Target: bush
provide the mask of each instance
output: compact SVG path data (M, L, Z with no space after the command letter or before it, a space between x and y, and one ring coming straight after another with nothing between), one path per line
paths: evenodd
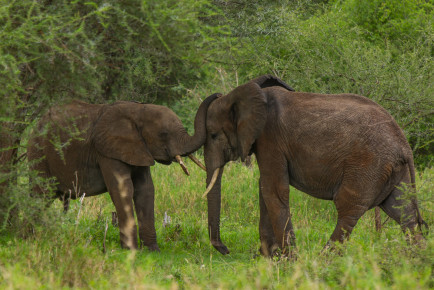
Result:
M398 46L409 41L413 41L419 38L425 29L432 25L434 6L431 1L423 0L370 0L366 1L348 0L342 2L342 8L347 15L347 20L367 30L366 36L371 40L378 41L389 40Z

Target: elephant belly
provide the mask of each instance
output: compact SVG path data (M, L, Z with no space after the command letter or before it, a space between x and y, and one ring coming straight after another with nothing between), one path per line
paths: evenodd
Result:
M314 186L298 183L300 182L290 180L290 185L297 189L298 190L303 192L311 196L319 199L328 200L333 200L333 198L335 191L330 189L324 188L312 187Z
M66 195L70 195L72 199L83 195L90 196L97 195L106 192L106 187L100 168L96 161L92 160L90 161L82 157L80 153L84 152L85 148L80 148L80 150L71 151L67 150L65 152L65 158L61 159L58 154L46 154L47 158L50 175L56 177L57 187L58 191L59 191Z
M107 189L101 172L99 168L94 168L96 169L89 169L84 172L81 180L82 192L86 193L86 196L91 196L101 194L107 192Z
M101 194L107 191L105 183L101 173L99 169L89 169L85 170L81 170L68 175L61 174L60 176L56 177L58 182L58 190L67 195L71 194L71 198L75 199L76 198L85 194L85 196L92 196L96 195Z
M332 200L341 183L341 179L339 174L336 174L337 170L330 169L326 171L317 169L311 167L304 170L301 167L297 170L293 170L290 172L289 181L290 185L299 190L313 197L325 200Z

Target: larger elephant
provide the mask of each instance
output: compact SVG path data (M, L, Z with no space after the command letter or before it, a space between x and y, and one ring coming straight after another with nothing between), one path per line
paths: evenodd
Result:
M28 156L32 169L37 170L41 176L46 178L55 177L56 181L55 194L47 197L65 199L71 197L97 195L108 191L118 213L121 246L125 248L138 249L137 230L134 215L134 209L138 221L139 237L142 246L147 246L150 250L158 251L154 221L154 187L149 168L157 161L166 165L174 161L182 163L180 156L189 155L203 145L206 137L205 130L205 121L208 105L217 97L213 95L204 100L199 108L194 121L195 135L189 136L178 117L169 109L163 106L122 101L107 105L85 103L78 100L66 105L53 107L44 115L29 141ZM42 187L36 186L32 192L36 195L48 195Z
M344 241L350 234L357 222L366 211L379 205L385 213L399 223L404 231L412 234L417 241L422 239L422 233L415 229L425 223L419 212L416 198L403 199L402 187L415 188L415 172L412 151L402 131L390 114L383 108L368 98L352 94L324 94L296 92L281 80L271 75L264 75L236 88L226 95L219 97L209 106L206 123L207 136L204 148L205 162L207 170L208 227L212 245L223 254L230 253L220 238L221 179L224 165L231 160L244 159L250 154L255 153L260 173L259 188L260 218L259 229L262 254L271 255L278 247L285 253L296 243L291 221L289 205L289 185L316 198L333 201L337 210L337 224L327 244Z

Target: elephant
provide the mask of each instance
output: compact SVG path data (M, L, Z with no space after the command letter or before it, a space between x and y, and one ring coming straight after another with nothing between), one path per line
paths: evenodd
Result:
M218 95L212 95L204 100L199 107L194 122L195 132L193 136L188 135L180 120L173 111L164 106L126 101L119 101L112 104L90 104L75 100L68 104L53 107L44 115L31 135L28 146L28 157L31 169L36 170L41 177L56 179L54 194L37 185L33 189L33 196L44 196L51 200L58 198L67 201L72 198L102 194L108 191L113 202L119 219L120 243L123 248L138 249L137 228L134 216L134 209L138 222L138 232L141 247L145 246L151 251L159 251L154 222L154 188L150 168L156 161L167 165L174 161L179 162L187 174L189 174L180 157L190 155L197 164L202 165L191 154L203 145L206 137L205 121L208 106ZM66 210L68 202L64 202Z
M278 78L271 75L264 75L237 87L226 95L221 95L211 103L208 109L206 124L207 135L204 147L204 155L207 174L205 195L208 203L208 226L211 243L221 254L229 254L228 250L220 237L221 181L224 165L239 158L243 161L248 156L255 154L259 170L259 196L260 218L259 223L260 253L265 256L271 256L278 253L288 256L295 245L295 237L289 209L289 185L316 198L333 201L337 211L337 224L324 249L334 248L335 242L343 243L349 236L357 222L366 211L377 206L398 223L408 238L421 242L424 238L422 234L422 225L427 226L421 216L414 194L404 200L405 185L415 193L415 171L412 151L401 129L391 115L382 107L368 98L354 94L324 94L304 92L297 92Z

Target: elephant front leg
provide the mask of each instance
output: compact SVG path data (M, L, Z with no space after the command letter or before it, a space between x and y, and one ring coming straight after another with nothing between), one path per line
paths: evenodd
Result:
M142 246L148 247L150 251L160 251L157 242L154 213L154 187L150 171L150 167L141 167L133 173L134 195L134 203L139 226L139 236Z
M267 208L264 201L262 194L261 186L259 186L259 199L260 211L259 230L261 246L260 247L260 252L263 256L270 257L272 256L274 252L278 249L278 245L275 238L273 229L268 212ZM261 184L261 181L258 182Z
M261 237L261 243L266 240L267 245L277 243L278 247L282 249L282 255L291 255L291 248L295 246L295 236L291 220L289 206L289 178L287 164L286 160L283 156L279 158L275 156L268 158L261 156L258 161L260 172L260 191L263 201L261 207L261 219L260 223ZM274 241L269 235L269 226L270 222L274 233Z
M120 235L120 240L122 248L134 249L138 249L137 238L137 228L134 217L133 202L133 191L134 193L133 184L131 178L131 170L127 165L119 161L101 157L100 166L108 190L116 209L118 215Z

